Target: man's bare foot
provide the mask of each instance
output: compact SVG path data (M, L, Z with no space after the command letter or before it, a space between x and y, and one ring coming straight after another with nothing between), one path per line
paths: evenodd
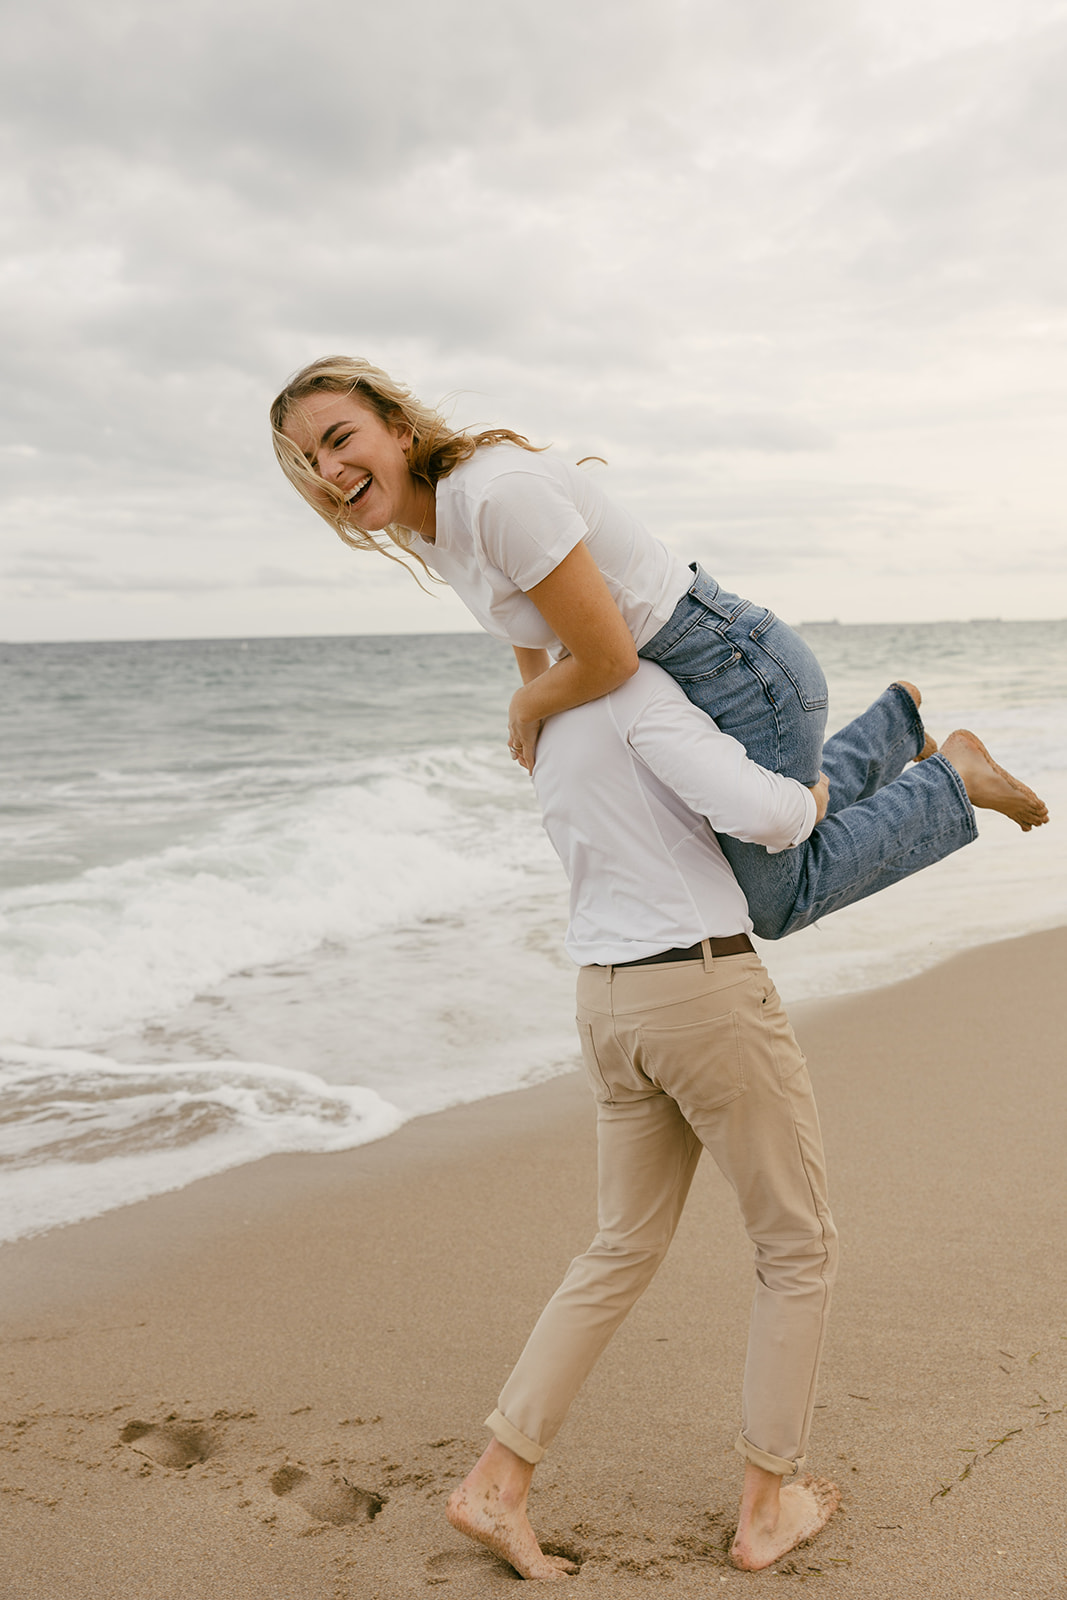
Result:
M968 796L974 806L998 811L1014 820L1025 831L1048 822L1048 812L1044 802L1029 788L996 763L977 736L968 730L961 729L951 733L941 746L941 754L953 765L963 782Z
M735 1566L743 1570L757 1571L765 1569L799 1544L819 1533L839 1506L841 1497L838 1487L828 1480L808 1476L797 1483L785 1484L767 1504L753 1506L746 1512L745 1500L742 1504L742 1519L730 1550L730 1559Z
M921 706L922 698L920 690L913 684L905 680L895 680L896 685L904 689L910 696L913 700L917 708Z
M577 1566L565 1558L546 1555L541 1548L527 1516L526 1504L533 1467L494 1439L461 1486L454 1491L447 1504L446 1515L454 1528L484 1545L528 1580L556 1581L576 1572Z

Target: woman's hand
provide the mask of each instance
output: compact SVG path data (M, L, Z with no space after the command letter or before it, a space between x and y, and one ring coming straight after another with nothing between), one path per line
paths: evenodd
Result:
M525 689L519 689L512 698L509 708L508 747L513 760L517 761L528 773L532 773L537 743L543 720L529 717L524 699Z

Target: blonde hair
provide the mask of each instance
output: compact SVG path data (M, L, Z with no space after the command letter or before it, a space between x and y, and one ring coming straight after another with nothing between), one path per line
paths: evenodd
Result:
M406 452L410 475L432 488L479 448L507 441L531 451L538 450L524 437L504 427L473 434L452 429L441 414L420 402L411 391L365 360L334 355L318 359L295 374L273 402L270 411L274 452L283 472L307 503L332 526L343 542L354 549L375 550L413 571L399 554L354 522L343 492L321 477L298 446L282 431L291 420L302 415L301 401L318 392L352 395L388 424L403 421L412 436ZM391 542L432 576L418 552L411 549L412 531L395 523L381 530Z

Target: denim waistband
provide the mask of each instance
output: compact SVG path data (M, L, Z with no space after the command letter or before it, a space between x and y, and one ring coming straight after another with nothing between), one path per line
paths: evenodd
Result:
M728 592L697 563L688 564L695 577L687 591L678 602L670 618L656 634L637 653L644 658L656 660L660 654L671 648L689 629L700 612L710 611L728 625L752 606L751 602Z

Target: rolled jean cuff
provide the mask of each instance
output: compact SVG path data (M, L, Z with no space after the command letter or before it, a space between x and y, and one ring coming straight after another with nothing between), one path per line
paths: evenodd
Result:
M791 1477L796 1475L804 1465L806 1457L802 1456L794 1460L778 1457L767 1452L752 1444L741 1431L736 1439L734 1449L750 1463L764 1470L783 1477Z
M919 709L910 693L901 683L894 681L888 688L895 691L911 724L916 740L916 757L922 750L926 741L926 732Z
M493 1433L499 1442L511 1450L522 1459L533 1465L538 1464L545 1452L545 1447L538 1444L523 1434L506 1419L501 1412L497 1409L485 1420L485 1424Z

